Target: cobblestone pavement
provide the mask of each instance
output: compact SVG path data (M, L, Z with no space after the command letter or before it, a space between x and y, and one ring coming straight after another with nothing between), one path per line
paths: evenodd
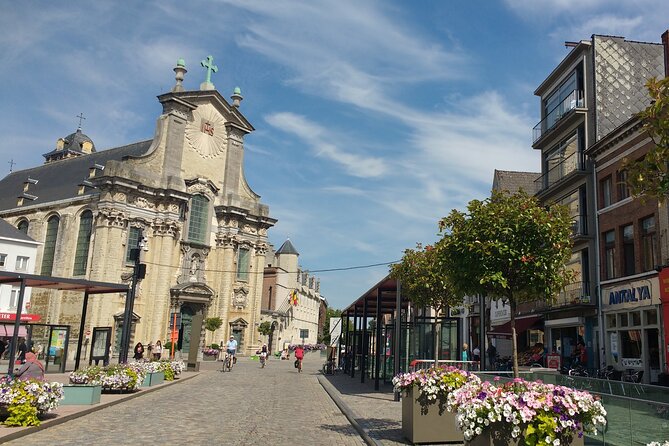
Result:
M317 375L321 361L317 354L307 354L302 374L298 374L291 361L271 360L265 369L260 368L258 362L242 357L230 374L208 369L192 379L29 435L5 444L14 445L170 445L174 444L207 445L364 445L363 441L318 382ZM208 368L213 368L215 363L203 364Z

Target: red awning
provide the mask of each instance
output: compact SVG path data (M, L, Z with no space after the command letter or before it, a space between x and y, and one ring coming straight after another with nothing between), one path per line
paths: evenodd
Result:
M531 328L542 325L538 323L543 320L541 316L531 316L529 317L521 318L515 320L515 326L517 334L522 333L526 331ZM511 322L509 321L499 326L492 327L491 331L486 334L496 337L505 338L511 338Z
M14 333L14 326L12 325L0 325L0 336L12 337ZM19 328L18 336L26 338L27 336L27 331L25 326L21 325Z

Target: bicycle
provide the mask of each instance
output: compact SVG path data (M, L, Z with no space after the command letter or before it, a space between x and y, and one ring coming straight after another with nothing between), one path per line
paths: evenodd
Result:
M261 368L264 368L266 364L267 358L267 353L265 352L261 352L259 357Z
M226 355L224 359L223 364L221 371L222 372L228 371L229 372L232 370L233 366L233 355L229 353L226 353Z

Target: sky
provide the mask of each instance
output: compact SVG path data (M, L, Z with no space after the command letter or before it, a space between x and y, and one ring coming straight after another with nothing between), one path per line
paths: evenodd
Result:
M7 175L13 160L15 171L43 164L43 154L53 150L57 139L76 131L80 112L86 117L81 127L100 150L151 138L161 109L156 97L174 86L174 67L178 57L186 60L185 89L197 90L206 73L199 63L210 54L220 70L211 77L218 91L227 99L238 85L244 98L240 109L257 130L245 138L245 177L278 222L269 232L269 240L277 249L288 237L299 252L299 264L321 279L321 293L333 308L344 308L389 273L386 265L336 271L327 270L389 263L401 259L403 250L439 239L437 221L454 209L464 209L469 200L485 198L490 193L494 170L540 171L540 156L531 147L532 128L540 119L539 99L532 92L568 52L563 42L589 39L592 34L618 35L632 40L656 42L669 26L669 3L665 0L473 0L369 1L365 0L261 1L252 0L115 2L111 1L36 2L0 0L0 116L0 175Z

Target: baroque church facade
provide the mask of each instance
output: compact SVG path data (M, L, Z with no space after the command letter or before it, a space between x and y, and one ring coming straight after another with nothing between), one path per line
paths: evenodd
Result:
M171 92L157 96L164 109L158 119L153 139L97 152L92 140L79 130L57 141L56 148L45 155L45 165L11 173L0 181L0 216L35 240L43 243L37 254L35 274L78 278L117 283L130 283L134 263L130 252L143 239L148 250L141 252L141 262L146 265L146 276L138 283L132 318L131 346L138 342L146 344L169 340L171 333L178 332L177 347L187 355L192 345L203 346L205 339L204 320L218 316L224 324L207 337L216 340L236 336L242 353L254 351L258 345L264 263L269 246L267 231L277 222L243 176L244 137L255 129L240 112L241 92L237 87L228 103L210 81L211 67L207 71L207 78L197 91L185 91L183 84L186 64L180 59L175 67L176 83ZM40 314L44 323L71 325L70 343L77 338L81 311L81 293L33 289L30 312ZM91 295L85 328L113 327L112 347L115 354L119 351L126 294L107 295ZM202 66L213 65L209 57Z

